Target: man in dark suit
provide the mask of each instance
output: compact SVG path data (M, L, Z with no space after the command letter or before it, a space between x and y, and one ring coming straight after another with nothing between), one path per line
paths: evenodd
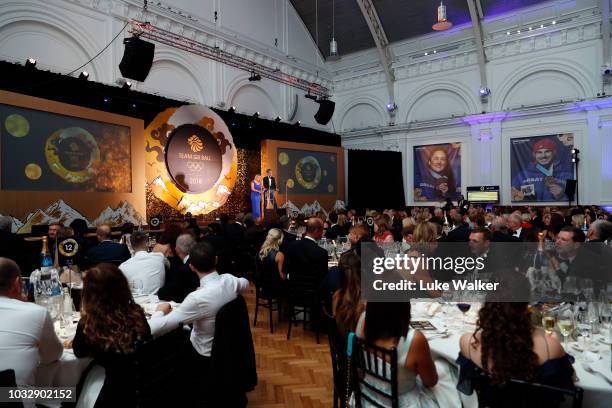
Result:
M199 286L199 281L197 275L190 269L188 264L189 256L189 252L197 243L190 234L182 234L177 238L175 249L177 256L172 258L171 266L166 274L164 286L159 290L158 295L159 299L169 301L171 300L181 304L185 297Z
M341 233L341 228L338 224L337 226L338 218L338 214L334 212L330 212L328 216L331 225L328 229L325 234L325 237L329 240L336 240Z
M444 241L449 242L468 242L470 234L470 229L468 224L464 222L463 217L460 213L455 213L452 218L453 218L452 222L455 227L450 231L448 233Z
M86 254L88 264L91 265L103 262L111 262L119 264L131 258L131 255L127 245L113 242L111 238L111 226L104 224L97 227L96 236L99 243L98 245L88 250Z
M535 228L525 226L520 215L513 213L508 218L508 226L511 235L517 238L522 242L537 242L537 237Z
M601 247L595 244L591 250L585 244L585 235L583 231L574 227L566 226L558 233L555 242L555 248L560 258L551 260L551 265L558 273L563 278L567 276L575 276L578 278L588 278L597 281L602 281L607 275L602 268L609 268L609 264L604 261L607 257L600 251L593 249Z
M283 241L280 247L280 251L284 254L288 253L288 249L291 244L296 241L296 235L289 230L290 226L291 220L288 216L284 215L279 218L279 226L282 230L283 236Z
M306 230L306 234L303 239L297 240L289 246L287 256L289 279L291 279L291 275L310 275L317 278L319 282L327 274L327 265L328 255L327 251L320 247L317 243L323 236L323 222L318 218L313 217L307 221Z
M275 193L277 190L277 186L275 178L272 175L271 169L266 169L266 175L263 179L264 193L264 210L276 210L277 206L275 195ZM273 209L268 207L273 206ZM270 219L268 216L265 218Z

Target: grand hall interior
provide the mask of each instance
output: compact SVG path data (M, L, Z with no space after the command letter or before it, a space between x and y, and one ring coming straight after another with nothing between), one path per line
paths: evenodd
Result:
M478 408L535 407L612 407L612 87L611 0L1 0L0 5L0 407L122 407L307 408L330 407Z

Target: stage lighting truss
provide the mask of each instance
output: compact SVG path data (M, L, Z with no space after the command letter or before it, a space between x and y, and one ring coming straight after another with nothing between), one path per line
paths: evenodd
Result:
M319 84L312 82L284 73L279 69L272 68L222 50L218 47L211 46L188 38L154 26L149 23L136 20L130 20L131 26L129 32L134 35L176 48L185 51L246 71L252 74L257 74L263 77L304 91L318 96L322 98L328 98L330 95L329 89Z

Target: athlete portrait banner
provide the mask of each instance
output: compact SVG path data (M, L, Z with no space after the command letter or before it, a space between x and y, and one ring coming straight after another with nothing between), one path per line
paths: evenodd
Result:
M513 202L527 201L534 202L544 202L565 201L569 200L565 192L566 181L574 178L573 164L571 158L571 153L574 143L574 136L570 133L563 134L518 138L511 139L510 153L511 163L511 193Z
M448 143L431 145L415 146L413 159L414 167L414 201L440 201L449 198L452 200L458 200L461 193L461 143Z

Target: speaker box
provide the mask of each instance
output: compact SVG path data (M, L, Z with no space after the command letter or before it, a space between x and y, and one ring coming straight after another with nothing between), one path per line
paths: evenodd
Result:
M125 48L123 57L119 65L120 71L123 77L139 81L141 82L145 80L152 66L155 46L153 43L147 42L136 37L132 37L124 39Z
M316 122L320 124L325 125L329 122L333 115L335 107L335 102L328 100L319 100L318 102L320 106L318 111L314 116Z
M573 200L576 191L577 181L574 179L567 179L566 182L565 189L565 193L570 200Z

